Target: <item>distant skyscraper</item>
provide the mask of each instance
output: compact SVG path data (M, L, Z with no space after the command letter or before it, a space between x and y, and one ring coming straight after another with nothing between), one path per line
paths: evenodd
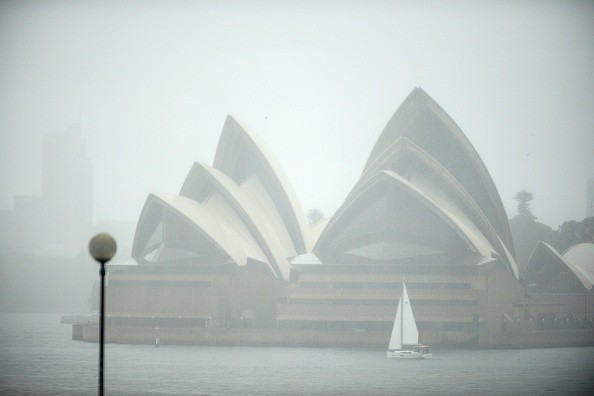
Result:
M588 206L586 213L587 217L594 217L594 180L590 180L588 183L588 190L586 194L586 203Z
M92 231L93 176L91 163L86 155L86 143L82 135L80 124L76 124L65 130L46 135L43 141L42 186L41 195L20 195L14 197L14 211L0 211L0 252L9 251L21 251L44 255L73 255L85 248Z
M80 124L76 124L66 130L46 135L43 142L42 198L47 218L48 234L47 244L65 252L75 252L80 246L84 246L92 229L92 214L93 180L92 165L86 155L86 142L82 136Z

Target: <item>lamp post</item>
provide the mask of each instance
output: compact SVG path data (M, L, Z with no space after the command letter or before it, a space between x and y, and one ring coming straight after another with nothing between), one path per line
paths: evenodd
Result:
M94 259L100 263L100 322L99 335L100 339L99 362L99 392L99 396L103 396L103 382L104 338L104 291L105 263L107 262L113 257L116 252L117 248L116 242L110 234L106 233L98 233L89 241L89 253Z

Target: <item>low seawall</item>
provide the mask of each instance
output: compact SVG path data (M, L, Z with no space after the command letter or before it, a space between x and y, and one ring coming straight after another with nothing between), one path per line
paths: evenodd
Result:
M487 348L535 348L558 347L567 347L594 346L594 329L566 329L562 330L534 330L522 332L511 332L491 333L481 334L479 337L479 346Z
M349 331L314 330L264 329L207 329L185 328L150 328L106 326L105 341L109 343L154 345L158 337L161 345L171 344L217 346L261 346L359 348L385 348L389 337L388 333L369 331L365 332ZM433 347L494 348L530 348L584 346L594 346L594 329L572 330L539 330L520 332L487 333L435 332L421 333L421 340ZM75 324L72 328L72 339L88 342L98 342L98 327L94 325Z
M368 348L385 347L389 336L381 332L367 333L349 332L302 330L298 331L277 329L214 329L168 328L159 329L123 327L107 327L105 333L105 342L110 343L135 344L155 344L158 337L160 345L172 344L185 345L225 346L265 346L306 347L357 347ZM98 326L74 325L72 336L73 340L92 342L98 342Z

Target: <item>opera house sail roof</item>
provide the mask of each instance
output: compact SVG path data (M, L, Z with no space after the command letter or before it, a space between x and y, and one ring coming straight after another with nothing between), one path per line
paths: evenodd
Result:
M460 216L456 216L435 201L432 196L425 194L399 175L391 171L383 170L370 178L351 194L328 225L317 243L321 244L330 243L333 250L345 250L348 255L366 251L369 257L385 256L385 260L396 257L384 254L388 251L401 257L461 251L470 251L481 257L489 257L494 250L481 234L472 228L472 224Z
M276 224L278 230L288 233L298 255L311 250L311 239L306 219L298 199L282 168L263 142L259 141L255 135L248 133L234 117L228 116L224 126L214 160L213 167L227 175L237 183L242 185L243 189L256 200L260 201L268 211L272 210L275 214L274 219L277 223L282 222L282 224Z
M568 289L574 288L587 290L591 290L594 282L594 243L583 243L572 246L561 255L555 248L544 242L539 241L528 262L526 272L524 275L524 282L529 285L549 289L559 288Z
M262 144L258 142L230 115L226 120L216 153L213 167L196 162L191 168L178 196L150 194L140 216L134 242L132 255L139 263L168 264L176 265L234 263L239 266L252 262L266 264L275 277L285 280L289 279L290 267L288 258L311 251L311 237L304 214L292 189L280 167Z
M197 162L193 164L178 194L149 194L139 219L132 252L134 259L141 264L172 265L229 265L244 266L254 262L266 267L273 276L282 280L289 280L292 258L314 253L324 264L359 263L393 263L399 260L419 258L444 264L471 265L499 262L518 278L510 229L498 192L483 162L461 130L439 105L418 87L408 97L392 117L376 142L360 178L335 214L331 218L309 227L304 213L288 179L265 145L229 115L225 121L212 166Z
M470 142L458 126L442 108L427 94L421 88L415 88L402 104L391 118L375 144L365 166L364 175L369 167L373 167L373 163L382 157L382 153L390 148L391 144L398 139L404 137L411 141L431 156L453 175L483 211L487 218L511 252L514 252L512 236L504 209L499 195L490 175L480 157Z
M384 262L424 256L449 257L446 261L482 264L496 260L501 261L517 279L518 273L510 229L500 197L486 168L475 150L460 129L441 107L422 90L417 87L398 109L386 126L374 146L360 178L340 208L331 219L317 240L314 251L323 261L330 263L357 257L361 261Z

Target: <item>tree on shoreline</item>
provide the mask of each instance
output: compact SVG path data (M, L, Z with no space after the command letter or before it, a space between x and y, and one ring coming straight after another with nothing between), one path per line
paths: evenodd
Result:
M521 277L526 268L527 263L538 242L543 241L556 247L558 240L558 234L550 227L536 221L537 217L533 213L528 203L534 199L533 193L523 190L515 194L513 198L518 202L517 215L510 219L509 222L515 246L516 254L516 260Z
M572 220L566 221L558 228L559 238L558 246L559 252L563 252L572 246L581 243L594 243L594 217L588 217L579 222Z
M518 205L517 212L518 210L518 215L528 220L536 220L537 217L533 214L528 202L534 199L533 193L527 191L523 189L523 190L515 194L513 198L518 201Z

